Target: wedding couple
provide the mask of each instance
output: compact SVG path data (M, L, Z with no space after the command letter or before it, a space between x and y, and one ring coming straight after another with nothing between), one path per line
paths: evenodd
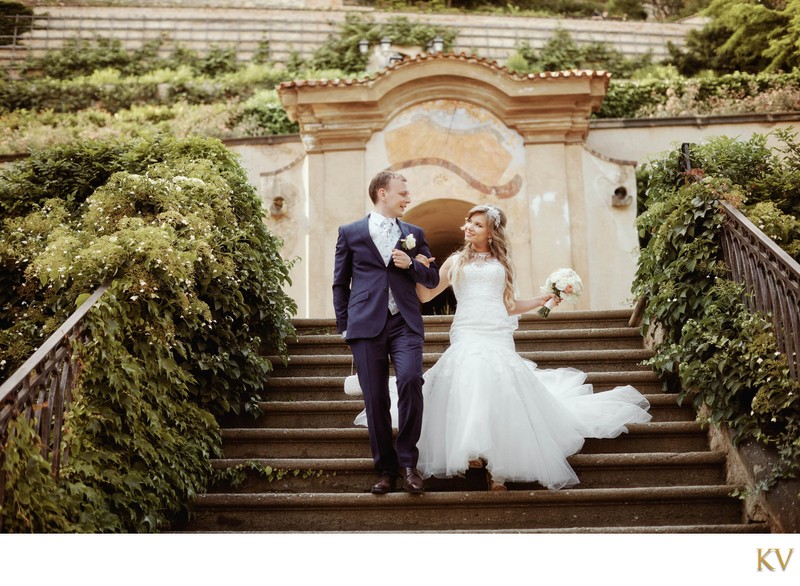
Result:
M363 395L373 460L380 479L370 490L377 495L395 491L399 478L403 490L413 494L424 493L424 478L461 476L471 465L486 465L490 490L503 490L505 481L538 482L553 490L580 482L565 458L580 450L586 437L614 437L627 430L625 424L649 421L648 402L630 385L595 394L581 371L570 368L542 370L516 353L513 338L519 315L538 307L555 296L550 293L526 300L515 300L513 274L506 237L506 215L494 205L479 205L470 210L464 227L464 246L438 267L431 255L421 228L399 221L411 200L405 177L385 170L373 177L368 190L375 209L367 217L339 228L334 267L333 298L338 330L350 346ZM422 374L423 323L419 301L428 301L452 285L458 303L450 334L451 344L434 366ZM389 361L395 369L390 395ZM396 415L390 397L396 392Z

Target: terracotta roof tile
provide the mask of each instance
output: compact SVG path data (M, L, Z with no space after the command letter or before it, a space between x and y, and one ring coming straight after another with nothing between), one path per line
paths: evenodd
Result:
M585 70L571 70L542 72L538 73L520 74L509 70L495 61L462 52L458 54L452 53L429 54L421 53L411 57L406 57L402 61L391 64L382 70L360 79L351 78L343 79L298 80L282 82L278 87L282 89L287 89L305 87L319 87L363 85L368 84L399 69L418 63L426 61L446 60L457 61L467 61L485 66L504 73L509 76L516 79L545 79L579 77L610 79L611 74L605 71Z

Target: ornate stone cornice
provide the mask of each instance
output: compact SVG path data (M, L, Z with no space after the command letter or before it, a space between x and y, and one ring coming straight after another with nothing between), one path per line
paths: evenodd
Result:
M327 150L347 150L364 148L371 135L380 130L399 112L418 103L442 99L462 100L485 108L521 134L526 143L583 142L587 134L591 112L598 110L607 91L610 73L604 72L577 70L518 75L492 61L463 54L421 54L389 67L373 76L362 79L311 80L284 82L278 88L278 93L291 119L299 122L308 152Z

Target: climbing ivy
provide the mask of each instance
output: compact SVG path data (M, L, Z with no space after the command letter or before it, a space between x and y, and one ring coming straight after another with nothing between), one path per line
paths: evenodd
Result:
M166 527L213 475L209 458L220 453L221 435L215 416L254 407L273 367L265 355L285 354L284 338L291 333L295 303L283 292L291 265L280 257L281 242L264 227L261 203L234 155L215 139L158 137L121 142L88 141L37 152L0 175L0 204L4 218L0 232L0 327L0 354L13 357L0 367L0 379L8 375L89 293L105 282L110 286L87 318L88 343L78 348L83 367L65 425L64 446L69 456L55 491L46 474L29 474L45 466L34 457L36 440L24 426L13 428L3 451L19 456L5 458L7 504L2 513L6 529L38 531L153 531Z
M693 170L681 173L677 151L663 154L647 164L647 210L637 219L641 238L646 244L642 250L633 291L647 300L642 330L656 335L655 355L649 363L662 374L680 377L682 400L690 400L707 421L716 425L728 425L735 443L751 438L775 450L778 462L757 484L756 490L768 489L779 479L794 477L800 472L800 383L790 378L787 358L779 352L770 319L745 308L742 287L728 280L719 237L722 223L721 201L731 202L747 214L755 208L765 233L790 224L800 229L793 215L780 211L779 206L791 212L798 203L792 193L780 190L787 176L795 176L799 168L792 157L779 157L766 146L767 136L757 135L744 142L722 137L690 148ZM792 132L777 132L774 137L790 152L798 150ZM762 212L768 199L772 199L769 215Z

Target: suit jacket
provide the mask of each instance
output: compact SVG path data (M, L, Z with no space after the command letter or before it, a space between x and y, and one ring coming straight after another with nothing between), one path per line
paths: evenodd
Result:
M416 291L416 282L433 289L439 283L439 270L435 263L427 267L413 259L419 253L431 257L422 228L397 220L402 239L412 234L416 243L412 250L404 250L412 259L413 269L398 269L391 261L386 265L370 234L369 227L369 215L355 222L340 227L336 246L333 287L333 299L338 332L346 332L347 339L375 337L381 332L387 320L388 292L390 287L399 310L410 329L424 337L423 323ZM399 240L395 247L402 249Z

